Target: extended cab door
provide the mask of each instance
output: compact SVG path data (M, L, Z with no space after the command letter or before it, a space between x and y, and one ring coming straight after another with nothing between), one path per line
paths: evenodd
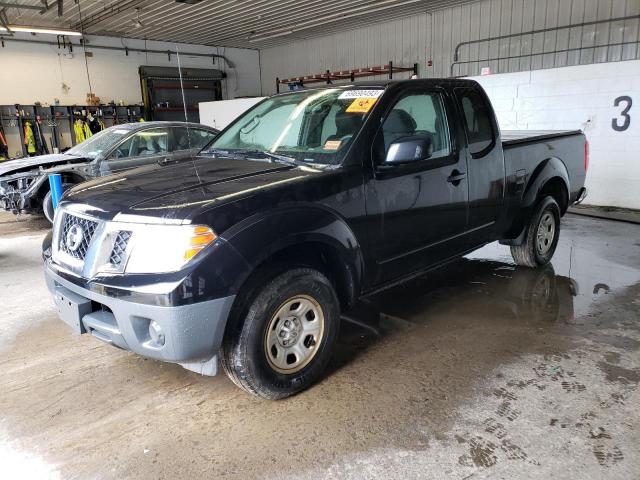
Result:
M467 226L467 212L468 190L466 171L466 159L457 146L455 131L451 127L455 112L452 103L443 90L417 86L403 89L391 102L383 117L372 146L373 179L366 183L366 200L369 231L369 245L377 267L375 283L383 283L435 264L465 250L464 234ZM398 149L397 143L411 139L426 139L432 150L431 155L424 159L416 150L417 160L400 163L387 163L389 150Z
M503 207L505 180L505 167L498 127L492 107L484 91L478 85L471 87L460 87L453 90L464 126L468 148L469 212L470 247L477 246L487 242L495 240L495 226Z
M167 157L169 150L169 131L167 127L162 127L158 128L151 128L136 132L130 137L119 144L100 165L100 175L106 175L148 164L154 163Z

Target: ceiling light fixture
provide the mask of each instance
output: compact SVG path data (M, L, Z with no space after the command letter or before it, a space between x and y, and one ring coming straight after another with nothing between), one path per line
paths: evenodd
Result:
M135 8L136 14L136 18L134 22L134 26L137 28L142 28L143 26L143 25L140 19L140 10L139 8Z
M78 31L62 29L42 27L21 26L15 25L8 25L8 29L5 27L0 26L0 32L16 32L31 33L50 34L55 35L78 36L82 36L82 33Z

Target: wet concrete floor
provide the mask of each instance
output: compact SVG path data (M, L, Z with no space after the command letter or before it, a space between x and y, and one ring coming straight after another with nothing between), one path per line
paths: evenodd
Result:
M640 226L570 215L563 220L561 239L552 267L536 270L514 268L507 248L492 244L454 264L408 284L366 299L349 317L362 325L344 322L339 349L323 381L299 396L278 402L261 401L240 391L223 375L209 378L109 347L93 338L75 335L57 318L43 282L39 249L45 224L27 218L19 227L0 216L0 283L2 294L0 322L0 478L267 478L454 478L575 478L638 479L640 470Z

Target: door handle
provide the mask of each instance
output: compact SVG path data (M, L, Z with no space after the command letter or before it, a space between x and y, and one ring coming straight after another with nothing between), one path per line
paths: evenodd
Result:
M447 177L447 182L451 183L455 186L459 185L462 180L466 178L467 175L466 172L459 172L458 170L454 170L448 178Z

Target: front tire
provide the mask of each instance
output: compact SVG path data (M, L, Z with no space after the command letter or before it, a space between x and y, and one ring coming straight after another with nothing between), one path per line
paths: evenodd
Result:
M221 352L221 362L225 371L234 383L251 394L267 399L281 399L306 389L320 377L329 362L339 330L340 316L339 300L329 280L319 271L308 268L295 268L278 275L256 290L247 300L248 309L243 319L230 325L223 341Z
M53 205L51 195L51 191L48 191L43 199L42 207L44 216L49 222L53 224L55 211Z
M539 202L527 228L524 241L521 245L511 245L511 251L512 257L517 265L530 267L533 268L548 264L553 256L559 239L560 227L560 209L558 204L552 196L546 196Z
M53 208L53 204L51 196L51 191L48 191L45 195L42 202L42 206L43 214L48 221L49 221L52 225L54 221L55 209ZM70 188L75 184L63 184L63 192Z

